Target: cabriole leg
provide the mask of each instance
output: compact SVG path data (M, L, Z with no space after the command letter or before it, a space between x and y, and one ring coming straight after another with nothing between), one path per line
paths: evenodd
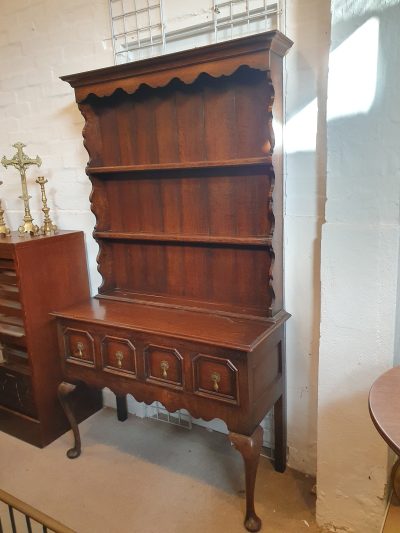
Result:
M58 388L58 396L59 400L72 429L74 438L74 447L67 451L67 457L71 459L76 458L81 454L81 442L79 430L76 420L69 403L69 398L71 394L75 391L76 385L66 382L61 382Z
M261 527L261 519L256 515L254 507L254 493L257 469L262 445L263 431L259 425L251 436L234 433L229 433L229 438L232 444L241 454L243 458L245 469L246 493L246 514L244 524L247 530L253 532L259 531Z

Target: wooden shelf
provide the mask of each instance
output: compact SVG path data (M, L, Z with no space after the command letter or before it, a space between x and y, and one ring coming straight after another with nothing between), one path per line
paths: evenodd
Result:
M98 231L93 234L95 238L102 239L119 240L168 242L185 243L195 243L214 244L240 246L248 246L267 247L272 245L272 238L265 236L260 237L248 236L241 237L239 236L212 236L208 235L180 234L147 233L114 232L108 231Z
M0 367L9 370L25 375L31 375L30 369L27 365L15 362L9 362L5 361L0 363Z
M205 161L170 163L166 163L138 165L116 166L88 167L86 169L87 174L99 174L122 173L132 172L155 171L168 171L175 170L196 169L223 168L249 166L259 166L271 164L272 160L271 156L264 157L228 160L214 161Z

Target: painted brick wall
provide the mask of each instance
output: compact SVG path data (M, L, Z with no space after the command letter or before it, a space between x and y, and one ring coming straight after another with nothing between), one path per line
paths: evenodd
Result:
M58 79L60 75L108 66L113 62L107 1L103 0L69 0L65 2L50 0L2 0L0 22L0 152L10 158L16 151L11 145L19 140L27 144L26 153L33 157L39 154L43 161L42 168L32 167L28 172L28 187L32 197L31 204L32 214L37 224L42 220L39 187L34 181L38 175L44 175L48 180L48 198L54 220L61 229L81 229L85 230L91 280L94 291L100 281L96 266L97 245L90 236L95 222L89 204L90 184L84 171L87 160L87 153L82 144L83 120L74 101L73 92L69 85ZM6 212L7 221L11 229L16 230L23 217L19 174L13 169L6 170L0 167L0 179L4 182L0 189L0 193Z

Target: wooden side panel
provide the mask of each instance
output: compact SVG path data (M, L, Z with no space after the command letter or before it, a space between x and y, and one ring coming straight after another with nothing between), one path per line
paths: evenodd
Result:
M73 232L47 238L22 242L16 246L16 261L19 274L21 299L24 316L28 352L32 371L32 386L39 419L43 445L57 437L67 429L67 422L57 399L57 386L62 380L58 349L55 319L48 314L55 309L61 309L85 300L90 297L83 236L82 232ZM89 413L101 407L101 401L97 392L95 397L86 396ZM79 418L83 414L78 406Z

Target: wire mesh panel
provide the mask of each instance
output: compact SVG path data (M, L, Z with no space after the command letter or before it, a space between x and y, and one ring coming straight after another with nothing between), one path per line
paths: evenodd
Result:
M193 428L192 427L192 417L188 412L183 410L179 410L173 413L168 412L163 405L159 402L155 402L151 405L145 407L145 417L179 426L189 429Z
M145 58L154 55L159 55L163 53L165 45L164 27L162 9L162 3L158 0L110 0L110 9L112 32L112 37L115 63L119 64Z
M237 0L221 1L213 0L215 41L216 42L279 28L280 18L280 8L278 0Z
M207 4L203 1L198 4L209 6L199 10L197 14L190 13L190 16L183 16L177 28L176 22L170 26L164 15L169 0L109 0L114 57L116 64L124 63L172 52L261 32L280 28L283 14L282 4L283 0L209 0ZM186 5L182 2L182 12ZM174 10L178 18L180 14Z

